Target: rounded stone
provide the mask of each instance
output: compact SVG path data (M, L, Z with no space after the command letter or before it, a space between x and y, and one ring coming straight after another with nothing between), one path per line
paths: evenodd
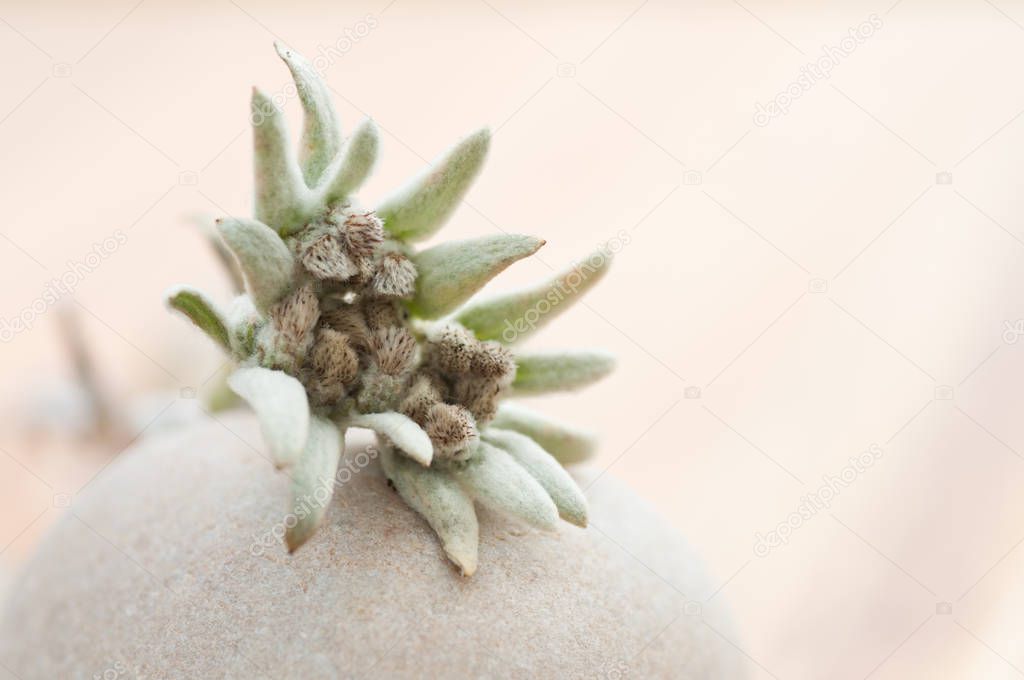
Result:
M0 665L19 678L344 678L492 677L497 678L739 678L727 614L702 602L714 594L691 550L643 503L610 476L591 470L576 471L591 503L591 527L582 530L564 523L557 533L542 533L481 510L480 568L474 577L464 579L447 560L430 528L388 487L366 438L350 437L336 493L319 533L291 556L281 542L288 479L265 458L257 427L249 415L233 414L147 439L118 459L80 494L12 584L0 623Z

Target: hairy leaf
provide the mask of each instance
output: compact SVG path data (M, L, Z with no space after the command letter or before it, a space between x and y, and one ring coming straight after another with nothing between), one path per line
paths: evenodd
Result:
M517 371L513 384L514 393L521 395L579 389L599 380L607 375L614 369L615 359L610 353L599 350L567 350L563 351L541 351L516 354Z
M583 493L572 478L558 462L536 442L525 435L509 430L490 428L482 435L484 440L504 450L543 487L557 507L560 517L582 528L587 525L587 502Z
M492 427L517 431L531 438L563 465L575 463L588 459L597 449L597 438L591 433L556 421L516 404L507 402L500 405L496 415L491 423Z
M275 464L280 468L295 463L306 444L310 426L310 412L305 389L299 381L283 372L259 367L249 367L236 370L228 379L228 384L233 391L248 402L259 418L263 435Z
M535 253L546 242L535 237L522 235L496 235L468 240L443 243L413 255L412 259L419 273L416 293L410 307L413 313L423 318L436 318L453 310L468 299L491 279L516 261Z
M266 95L254 88L251 105L251 120L254 136L255 187L256 196L255 207L256 218L283 235L287 235L302 226L308 193L289 142L283 115Z
M215 227L215 220L207 215L198 213L190 216L191 220L201 231L204 236L226 275L230 281L233 293L242 293L245 289L244 279L236 261L230 250L219 236Z
M346 141L338 157L325 174L328 183L324 189L323 201L328 205L344 199L359 188L372 172L378 154L379 140L377 128L372 120L366 119Z
M217 221L217 227L222 237L234 254L244 275L249 292L257 309L264 313L290 291L293 285L294 267L293 255L277 233L259 221L239 218L226 218Z
M339 460L344 446L344 439L340 430L333 422L315 415L309 422L309 437L298 461L291 472L292 520L286 522L285 540L289 551L294 552L312 536L320 525L332 498Z
M225 317L232 349L238 357L248 357L254 352L256 327L261 319L250 294L244 293L235 297L227 307Z
M427 521L439 538L449 559L459 567L463 575L470 576L477 570L479 529L472 500L450 475L437 469L423 467L385 446L381 453L382 468L404 500Z
M399 449L409 457L424 466L429 466L433 456L433 446L426 432L415 422L405 415L395 412L360 414L348 421L349 425L371 429L388 438Z
M213 302L208 299L203 293L193 288L185 286L178 286L169 291L166 297L167 303L170 307L182 313L224 349L230 351L230 341L226 323L223 315Z
M459 482L476 501L493 510L515 516L538 528L549 530L557 527L558 511L545 489L532 477L505 451L482 441L471 459L464 464L453 468L453 474Z
M525 339L568 309L602 278L608 270L612 257L605 250L599 250L542 285L470 303L456 315L456 320L471 330L482 340L496 340L509 344Z
M490 143L490 131L480 130L459 143L434 162L431 168L394 194L383 201L378 209L378 215L384 220L385 228L393 238L408 241L424 240L434 234L445 222L458 205L482 167Z
M277 53L287 65L293 77L304 112L304 127L299 154L299 158L306 184L310 187L316 186L324 171L335 157L341 145L341 131L328 87L310 62L301 55L279 42L274 42Z

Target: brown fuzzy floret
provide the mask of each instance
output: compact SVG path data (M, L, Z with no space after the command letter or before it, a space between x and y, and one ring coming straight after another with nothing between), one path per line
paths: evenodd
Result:
M362 310L366 324L371 331L379 330L403 324L403 317L399 307L395 301L383 299L368 299L363 302Z
M375 363L383 374L394 376L401 375L411 369L414 363L417 345L414 336L405 328L398 325L374 331L370 340L371 348L375 358Z
M436 403L428 409L425 425L425 430L433 443L435 455L442 459L462 460L469 456L475 443L479 437L473 417L466 408L454 404Z
M334 233L322 233L300 245L299 258L304 268L310 275L319 280L337 281L342 282L348 280L359 272L359 267L345 250L343 241Z
M456 324L447 324L433 331L428 338L430 359L433 366L443 373L450 374L465 374L470 372L475 346L478 342L471 332L463 327Z
M468 376L464 376L453 382L451 392L452 400L465 407L473 415L479 427L491 421L495 417L502 390L502 386L493 379Z
M369 342L370 332L360 307L356 305L344 304L327 310L322 313L322 324L347 336L352 345L361 350L369 349Z
M516 368L513 353L496 341L477 342L472 354L471 363L471 370L473 374L497 379L501 384L514 376Z
M270 311L270 316L277 333L277 350L299 357L305 353L313 339L313 332L320 318L319 301L309 284L298 289L278 303Z
M331 216L331 222L337 225L345 244L346 251L355 259L366 259L372 257L377 247L384 241L383 223L372 211L364 212L348 212L344 210L334 210Z
M400 411L422 426L426 423L429 410L434 405L442 401L442 394L434 379L428 375L421 373L416 376L412 383L407 395L400 405Z
M406 257L398 253L388 253L381 258L377 265L377 270L369 284L372 290L376 295L387 297L408 298L414 293L417 271L414 264Z

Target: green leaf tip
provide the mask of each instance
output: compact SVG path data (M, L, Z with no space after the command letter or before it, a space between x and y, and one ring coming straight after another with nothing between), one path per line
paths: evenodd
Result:
M383 201L378 209L379 216L383 219L388 233L396 239L412 242L428 238L439 230L458 206L482 167L490 144L490 130L482 129L457 144L434 162L430 168L397 192Z
M566 311L606 275L612 260L612 254L607 249L600 249L539 286L468 303L456 316L457 321L474 332L481 340L497 340L509 345L524 340Z
M437 318L456 309L495 276L513 263L535 253L545 244L544 240L532 236L503 234L467 240L443 243L415 254L411 258L419 273L415 295L410 305L411 312L420 317L430 319Z
M193 288L185 286L177 286L169 291L166 295L166 301L169 307L183 314L205 333L220 345L225 351L230 351L231 347L227 324L222 313L203 293Z
M478 562L479 527L472 500L452 476L436 469L424 467L384 446L381 452L381 464L384 471L406 503L426 520L440 540L446 554L465 576L474 575Z
M268 226L256 220L237 218L226 218L217 220L218 231L236 258L243 273L249 293L258 310L264 312L290 292L294 284L294 257L280 237Z
M283 235L293 232L302 226L305 216L302 209L308 192L303 179L300 175L298 163L290 145L283 115L268 96L254 87L252 95L250 120L252 124L254 145L255 211L256 219L270 226Z
M575 390L590 385L611 373L615 366L615 358L611 353L601 350L566 350L562 351L545 351L521 352L516 354L517 372L512 386L516 395L534 395L557 391Z
M293 77L304 112L304 128L300 146L299 159L305 182L310 187L316 186L324 171L335 157L341 145L341 132L329 90L321 76L310 62L301 55L280 42L274 42L278 54L288 67Z
M593 433L562 423L517 404L507 402L500 405L490 427L516 431L531 438L560 462L565 465L581 462L591 457L597 450L597 439Z
M380 142L378 129L372 119L366 119L356 129L344 145L335 161L326 173L327 177L323 201L328 205L347 199L352 192L356 191L371 174L376 162Z
M393 444L410 458L424 466L429 466L433 457L433 445L427 433L413 420L402 414L394 412L361 414L349 419L349 425L371 429L382 435L386 436Z
M327 419L316 416L310 420L308 438L297 464L291 471L292 520L285 522L286 529L285 540L289 552L293 552L303 545L315 532L321 524L333 495L338 465L344 444L342 433L336 425Z
M453 468L453 474L459 482L478 503L498 512L517 517L534 527L545 530L557 529L558 512L554 503L542 486L506 452L481 440L474 456L467 462Z
M588 522L588 510L586 498L573 479L559 463L537 443L525 435L509 430L491 428L485 431L483 438L488 442L505 451L543 487L555 504L561 518L579 527L586 527Z

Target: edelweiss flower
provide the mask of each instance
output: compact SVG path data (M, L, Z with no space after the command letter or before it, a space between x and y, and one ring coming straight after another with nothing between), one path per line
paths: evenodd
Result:
M536 288L479 302L469 300L491 278L545 244L537 237L502 234L415 250L412 244L433 235L454 211L481 167L490 141L484 130L456 145L423 174L372 211L357 206L352 195L370 173L378 150L377 128L368 120L343 142L327 88L305 59L280 45L277 50L296 80L306 119L298 158L291 149L281 113L257 90L252 99L256 176L256 219L219 220L219 232L239 263L247 289L225 312L197 290L178 287L167 300L223 347L238 364L228 384L256 410L272 458L291 476L293 504L314 495L314 487L335 477L347 427L370 427L381 437L381 466L403 499L432 526L450 559L468 576L477 569L478 528L474 502L518 517L536 527L553 530L559 517L582 527L588 522L585 497L560 464L582 460L594 449L591 435L501 402L506 396L579 388L608 374L614 362L606 353L593 351L517 352L512 346L568 307L602 277L611 258L602 252ZM285 536L290 551L312 537L326 511L325 503L301 514Z

